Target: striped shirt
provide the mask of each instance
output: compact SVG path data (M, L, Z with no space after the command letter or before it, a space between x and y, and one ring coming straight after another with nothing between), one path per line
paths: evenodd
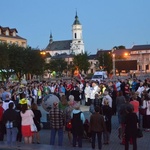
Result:
M56 129L58 129L63 128L64 124L64 115L63 111L58 108L52 108L49 113L50 117L50 122L51 128Z

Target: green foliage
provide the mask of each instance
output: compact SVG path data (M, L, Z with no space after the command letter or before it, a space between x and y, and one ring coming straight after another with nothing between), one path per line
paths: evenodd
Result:
M44 58L40 55L40 51L35 50L30 47L26 47L26 48L18 46L19 45L13 44L0 43L0 65L1 75L7 80L11 75L15 73L20 81L21 79L21 77L25 74L32 74L39 75L43 73L43 68L45 63Z
M98 58L100 68L103 70L108 71L106 72L110 73L112 69L112 57L111 53L105 52L101 52Z
M64 70L67 69L67 62L63 59L51 59L50 63L46 65L48 66L46 68L51 70L52 71L56 71L57 73L57 74L61 75Z
M126 49L126 47L122 45L118 46L114 46L113 49Z
M75 58L73 60L74 66L78 67L78 69L82 72L83 70L85 74L89 69L90 68L90 64L88 60L88 55L86 51L84 54L79 54L73 57Z

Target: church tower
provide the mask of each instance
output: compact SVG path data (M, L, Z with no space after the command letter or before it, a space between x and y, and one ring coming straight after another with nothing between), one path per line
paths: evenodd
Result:
M76 55L77 54L83 53L85 52L84 48L84 44L82 34L82 25L81 25L79 20L78 18L77 11L76 14L74 22L72 26L72 41L70 50L72 50L69 52Z
M51 44L53 41L53 37L51 32L50 34L50 38L49 43Z

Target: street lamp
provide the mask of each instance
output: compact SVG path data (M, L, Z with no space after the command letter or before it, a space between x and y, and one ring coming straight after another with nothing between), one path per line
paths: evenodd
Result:
M117 49L113 48L112 50L112 54L113 66L113 78L115 79L116 78L116 74L115 61L115 55L114 51Z

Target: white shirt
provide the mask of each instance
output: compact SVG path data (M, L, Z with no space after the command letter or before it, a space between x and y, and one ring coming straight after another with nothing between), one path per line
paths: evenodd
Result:
M144 90L144 87L143 86L139 86L137 90L137 92L140 94L138 95L141 99L141 95Z
M5 100L4 102L3 100L3 105L2 106L4 110L7 110L9 107L9 103L15 103L11 100ZM13 109L15 109L15 104L14 107ZM8 101L8 102L7 103L7 101Z
M85 98L90 98L91 88L89 85L87 86L86 86L84 90L85 96Z
M146 108L147 107L146 115L150 115L150 100L148 101L144 100L143 103L142 108Z
M90 93L90 99L95 99L95 94L98 94L98 91L99 89L97 85L95 85L95 86L91 88L91 93L90 91L91 95Z

